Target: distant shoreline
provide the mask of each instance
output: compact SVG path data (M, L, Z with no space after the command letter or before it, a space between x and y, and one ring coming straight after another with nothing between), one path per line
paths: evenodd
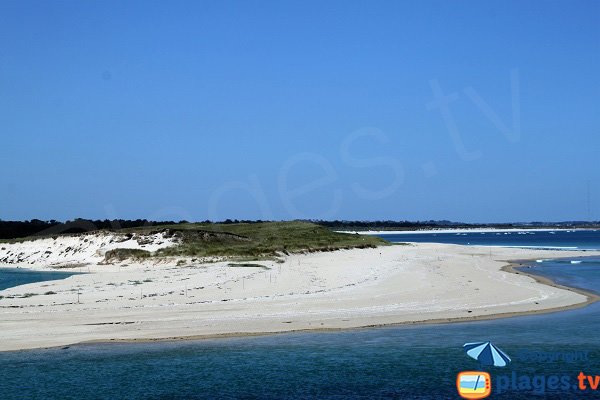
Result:
M600 230L596 228L528 228L524 229L512 228L453 228L445 229L441 228L439 229L407 230L368 230L364 231L348 230L336 230L336 232L342 233L366 235L379 235L392 234L397 235L408 234L428 234L439 233L443 234L450 233L486 233L517 232L541 232L564 231L596 231Z

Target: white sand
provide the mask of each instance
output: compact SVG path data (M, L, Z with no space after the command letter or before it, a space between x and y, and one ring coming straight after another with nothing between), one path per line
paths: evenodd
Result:
M416 244L410 245L287 256L284 263L259 262L266 267L231 267L224 263L201 264L187 260L184 266L176 266L178 258L157 263L97 265L102 248L94 245L94 251L68 256L70 262L90 265L74 269L91 273L72 276L63 280L29 284L0 291L0 347L0 351L64 345L95 340L145 339L274 332L308 329L341 328L525 312L569 306L587 301L586 295L542 284L529 277L501 271L507 260L550 258L600 254L592 252L533 250L505 248L473 247L439 244ZM0 251L0 261L9 252L28 256L23 244L13 244ZM47 264L35 262L29 267L41 270L48 269ZM171 245L163 239L157 238L154 246ZM27 252L39 251L30 243ZM45 242L37 247L46 248ZM24 297L28 292L36 295Z
M164 231L149 235L128 234L119 234L100 231L81 235L69 235L52 237L13 243L0 243L0 266L13 265L30 267L34 268L60 266L75 264L96 264L102 262L107 251L118 248L147 250L151 252L176 244L177 240L171 237L166 237Z

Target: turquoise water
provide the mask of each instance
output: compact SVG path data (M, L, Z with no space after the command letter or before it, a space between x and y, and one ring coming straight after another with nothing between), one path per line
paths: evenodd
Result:
M47 271L34 271L23 268L4 268L0 268L0 290L16 286L37 282L56 280L64 279L77 273L69 272Z
M325 333L306 332L259 337L180 342L137 344L101 344L72 346L68 348L0 353L0 399L212 399L216 398L267 399L388 399L458 399L455 385L456 374L462 370L479 370L479 364L465 355L462 349L463 343L490 340L508 354L513 360L509 367L488 369L492 376L492 398L509 399L581 399L600 398L600 392L574 390L579 372L600 375L600 302L584 308L556 313L477 322L365 329ZM533 268L549 276L560 276L564 283L574 283L583 288L600 291L600 259L586 259L586 263L574 264L561 260L534 264ZM555 377L562 387L549 387Z

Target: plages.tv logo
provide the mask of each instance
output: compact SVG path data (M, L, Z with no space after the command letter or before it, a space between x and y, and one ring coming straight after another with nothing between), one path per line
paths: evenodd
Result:
M483 399L488 397L491 393L491 378L489 373L482 371L462 371L457 375L456 384L458 394L465 399ZM468 356L478 361L480 365L481 369L492 366L501 367L508 365L511 361L510 357L489 341L487 342L466 343L463 346Z
M482 399L488 397L491 393L491 379L489 373L478 371L463 371L458 374L456 383L458 392L461 397L467 399Z

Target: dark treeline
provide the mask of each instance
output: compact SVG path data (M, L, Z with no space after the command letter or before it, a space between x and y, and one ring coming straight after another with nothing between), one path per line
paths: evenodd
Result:
M97 230L114 230L146 226L176 224L172 221L163 221L159 222L142 219L134 220L124 220L120 219L110 220L96 220L76 219L72 221L60 222L55 220L43 221L34 219L29 221L4 221L0 220L0 239L11 239L39 235L73 234Z
M395 221L391 220L379 221L357 221L336 220L332 221L311 221L332 229L351 230L381 230L390 229L404 230L423 229L448 227L459 228L469 228L486 226L481 224L470 224L443 220L439 221L429 220L431 221Z
M145 219L129 220L120 219L108 220L99 220L79 219L63 222L54 220L44 221L36 219L28 221L6 221L0 220L0 239L13 239L31 236L42 236L62 234L73 234L93 231L98 230L115 230L131 228L154 226L175 225L188 223L188 221L150 221ZM234 220L228 219L219 223L223 224L244 223L254 223L263 222L260 220ZM211 223L211 221L207 220L201 223Z
M118 219L110 220L99 220L77 219L70 221L62 222L54 220L45 221L34 219L29 221L6 221L0 220L0 239L13 239L39 235L41 236L63 234L73 234L99 230L115 230L141 227L186 224L188 221L150 221L145 219L129 220ZM551 228L600 227L600 221L593 222L585 221L545 222L507 223L473 224L443 220L439 221L395 221L391 220L379 221L358 221L336 220L332 221L312 220L305 220L335 230L409 230L447 228L480 228L484 227L505 228L547 227ZM260 220L246 220L228 219L217 223L224 224L268 222ZM208 224L213 222L206 220L201 223Z

